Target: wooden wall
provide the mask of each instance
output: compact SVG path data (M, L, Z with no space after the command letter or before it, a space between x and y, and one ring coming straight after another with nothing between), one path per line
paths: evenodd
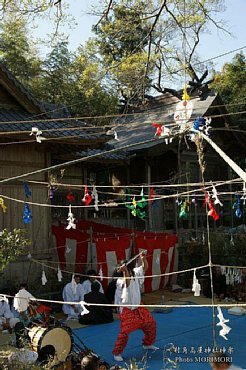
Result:
M48 198L47 186L39 184L35 184L27 183L33 195L27 199L24 192L23 181L28 180L47 181L47 173L42 173L37 175L33 175L20 181L16 180L0 184L0 194L12 198L12 200L8 199L4 199L8 211L4 213L0 209L0 229L6 228L11 231L15 228L27 229L27 236L31 239L32 243L30 249L31 254L35 257L44 256L49 256L49 242L51 237L50 232L51 221L50 208L41 205L47 204ZM47 167L50 163L49 154L44 151L40 151L40 144L30 145L18 144L20 145L12 145L0 146L0 179L5 179ZM5 273L10 277L13 276L20 278L25 278L25 268L22 261L20 268L20 264L11 264ZM25 200L40 204L40 205L30 205L32 216L32 220L30 224L25 224L23 218L25 204Z

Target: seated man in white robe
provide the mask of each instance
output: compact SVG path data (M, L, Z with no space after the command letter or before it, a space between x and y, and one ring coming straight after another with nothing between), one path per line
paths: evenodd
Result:
M100 286L99 292L104 293L104 291L101 283L96 278L97 274L95 270L89 270L87 273L88 278L82 283L82 287L83 289L84 295L90 293L92 289L91 290L91 286L92 282L98 282ZM82 297L83 299L81 300L84 300L84 296Z
M63 300L66 302L79 302L83 300L84 296L84 292L82 286L82 284L80 284L80 276L78 275L73 275L71 282L66 284L64 288L63 289ZM80 304L63 304L63 311L67 316L68 314L67 320L72 319L78 319L78 317L81 313L83 309L82 308Z
M15 325L20 321L18 318L14 318L14 316L10 309L10 307L7 298L3 297L5 296L0 295L0 331L5 332L5 331L11 333Z
M15 311L14 314L22 321L26 323L24 324L29 324L29 322L28 315L29 317L28 309L30 305L32 300L35 302L35 299L32 294L28 291L27 290L27 284L23 283L21 284L20 284L18 293L15 294L14 298L13 307Z

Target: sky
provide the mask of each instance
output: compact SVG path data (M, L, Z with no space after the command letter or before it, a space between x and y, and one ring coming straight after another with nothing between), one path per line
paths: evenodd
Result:
M233 50L246 46L246 28L245 26L246 20L245 16L246 12L246 0L225 0L226 10L225 12L219 14L217 18L218 20L223 19L226 23L226 28L234 35L232 37L222 31L218 31L214 25L211 25L210 32L201 36L201 40L198 49L200 60L206 60L227 52ZM69 49L73 51L81 44L84 45L89 38L93 36L91 29L92 25L97 22L98 18L88 14L92 8L95 8L99 3L99 1L93 0L67 0L70 5L70 11L78 25L71 30L68 25L64 28L64 33L69 35ZM217 71L221 70L224 63L231 61L235 53L233 53L214 60L214 66ZM51 31L51 27L46 24L40 23L36 31L36 35L44 37L44 34ZM244 53L246 54L246 49L244 49Z

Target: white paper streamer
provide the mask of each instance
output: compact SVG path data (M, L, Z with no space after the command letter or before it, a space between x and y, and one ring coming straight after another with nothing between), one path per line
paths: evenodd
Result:
M42 280L42 285L46 285L47 281L46 275L44 269L42 272L41 282Z
M95 210L98 211L99 211L98 202L98 194L95 186L93 186L93 190L91 194L94 200L95 206Z
M47 139L41 136L42 135L42 131L40 130L36 127L32 127L32 130L30 134L29 134L30 136L35 135L36 139L37 142L40 143L44 140L45 140Z
M69 225L65 228L69 230L70 229L76 229L76 224L74 223L75 219L73 216L71 205L70 203L69 207L68 218L67 217L68 224Z
M223 337L226 341L227 340L229 339L225 336L231 331L231 328L227 325L225 324L230 321L229 320L224 318L222 311L220 307L217 307L218 313L217 318L218 316L219 321L220 322L215 325L219 326L223 327L222 328L219 333L219 335Z
M193 278L192 291L194 292L194 296L200 296L201 286L199 283L198 279L196 277L196 269L194 269Z
M74 273L72 276L71 284L72 282L72 291L74 295L76 294L77 290L77 284L74 277Z
M102 266L100 266L99 273L98 273L100 277L100 281L104 280L103 279L103 275Z
M61 282L62 280L62 273L60 269L60 266L58 266L57 276L58 280L58 282Z
M219 204L220 206L224 206L223 205L219 199L218 196L217 191L214 185L212 185L212 198L215 199L214 202L214 204Z
M84 301L80 301L79 304L81 305L82 311L80 315L83 315L81 316L88 314L89 312L89 311L85 306L85 302Z

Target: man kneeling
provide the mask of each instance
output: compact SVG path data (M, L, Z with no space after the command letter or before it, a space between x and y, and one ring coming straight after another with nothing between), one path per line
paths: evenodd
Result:
M83 315L79 316L79 322L82 324L100 324L109 323L113 321L113 316L112 309L111 307L103 306L86 306L90 313ZM100 292L100 285L98 282L94 281L91 285L91 292L88 293L84 295L84 301L88 303L103 304L107 304L109 303L105 295L105 294Z

